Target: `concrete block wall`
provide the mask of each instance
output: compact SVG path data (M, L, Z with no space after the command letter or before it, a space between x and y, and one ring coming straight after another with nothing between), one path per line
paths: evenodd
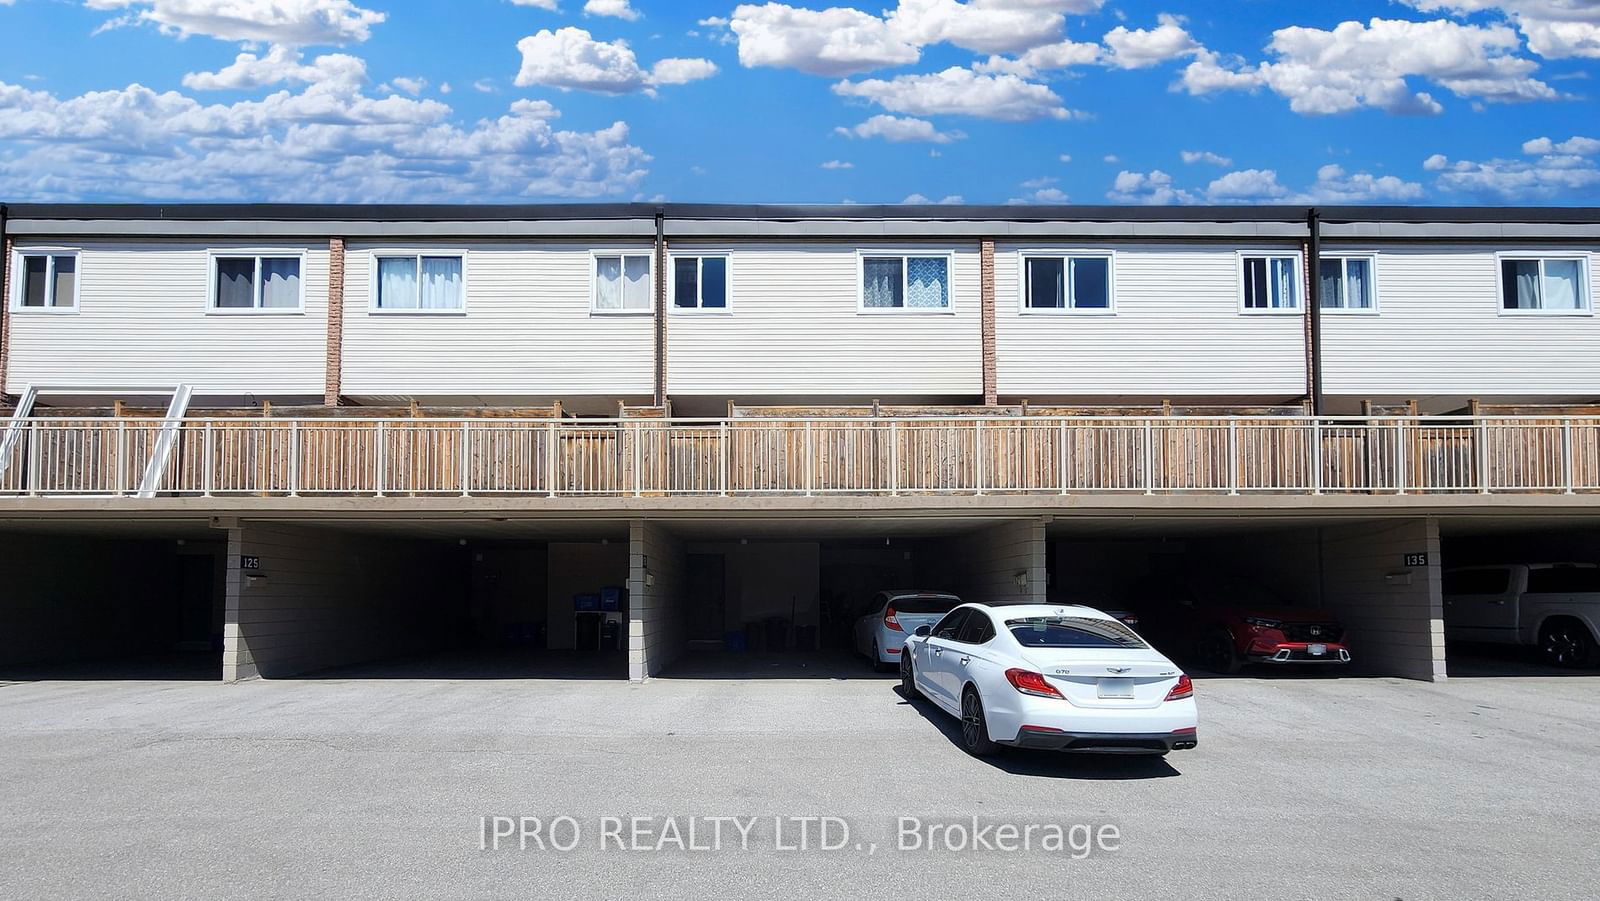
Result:
M1428 681L1443 680L1446 676L1439 533L1436 519L1408 518L1383 522L1322 528L1320 532L1322 551L1322 604L1344 623L1352 655L1362 670ZM1428 566L1405 567L1405 554L1428 553Z
M664 526L656 523L635 521L630 524L628 657L630 680L640 681L658 674L684 652L687 640L687 610L684 544Z
M1047 595L1047 542L1045 524L1038 520L1023 520L992 525L943 543L943 551L933 565L940 568L952 568L945 584L953 584L963 599L975 601L1013 601L1045 603ZM1025 580L1019 585L1018 574L1025 574Z
M451 638L455 616L463 615L468 578L458 556L449 546L401 539L386 539L302 526L248 523L229 531L226 622L224 632L224 681L292 676L333 667L413 653L440 646ZM241 569L243 556L259 557L260 569L249 571Z

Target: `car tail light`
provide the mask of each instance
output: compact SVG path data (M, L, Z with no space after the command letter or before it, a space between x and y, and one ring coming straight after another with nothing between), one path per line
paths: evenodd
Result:
M1165 700L1172 701L1193 697L1194 692L1191 678L1188 675L1184 674L1179 676L1178 682L1170 691Z
M1057 689L1048 682L1042 674L1036 672L1014 668L1006 671L1005 676L1015 689L1021 693L1035 696L1061 699L1063 697Z
M895 609L892 606L886 609L884 617L884 624L891 630L904 632L904 630L898 621Z

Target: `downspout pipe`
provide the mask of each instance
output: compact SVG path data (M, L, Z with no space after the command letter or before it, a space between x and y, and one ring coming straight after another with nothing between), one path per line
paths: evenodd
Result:
M1320 281L1321 259L1321 215L1319 209L1313 207L1308 210L1307 220L1308 234L1308 307L1310 331L1310 362L1312 413L1317 416L1325 415L1322 342L1322 315Z
M666 345L666 311L665 307L666 265L664 227L665 209L658 206L655 215L655 254L654 305L655 309L653 395L654 406L661 407L665 405Z

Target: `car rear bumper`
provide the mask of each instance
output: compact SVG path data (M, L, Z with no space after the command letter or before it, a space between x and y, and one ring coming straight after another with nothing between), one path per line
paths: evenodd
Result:
M1165 733L1083 732L1068 732L1046 731L1025 727L1009 745L1018 748L1083 753L1144 754L1193 749L1198 745L1198 731L1178 731Z
M1311 643L1283 643L1269 649L1259 648L1252 648L1246 659L1252 663L1281 664L1329 664L1338 665L1349 664L1352 658L1347 648L1339 644L1330 643L1325 645L1325 652L1319 655L1312 654L1310 650Z

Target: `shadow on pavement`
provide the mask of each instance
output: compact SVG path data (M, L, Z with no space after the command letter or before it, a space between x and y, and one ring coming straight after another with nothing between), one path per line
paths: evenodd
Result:
M1565 668L1550 666L1540 661L1534 648L1522 646L1465 642L1449 642L1447 646L1447 675L1451 678L1544 677L1600 677L1600 668L1592 667Z
M665 679L766 679L897 680L897 672L874 672L865 657L843 650L765 653L716 651L687 651L658 677Z
M220 652L196 651L113 657L63 662L46 662L16 665L0 665L0 682L89 681L147 681L220 682L222 678L222 656Z
M1161 757L1152 755L1132 755L1069 753L1013 749L1008 748L991 757L971 759L1015 775L1096 781L1115 780L1119 781L1174 777L1182 774ZM897 684L893 690L900 703L910 705L965 755L959 721L924 697L906 698Z

